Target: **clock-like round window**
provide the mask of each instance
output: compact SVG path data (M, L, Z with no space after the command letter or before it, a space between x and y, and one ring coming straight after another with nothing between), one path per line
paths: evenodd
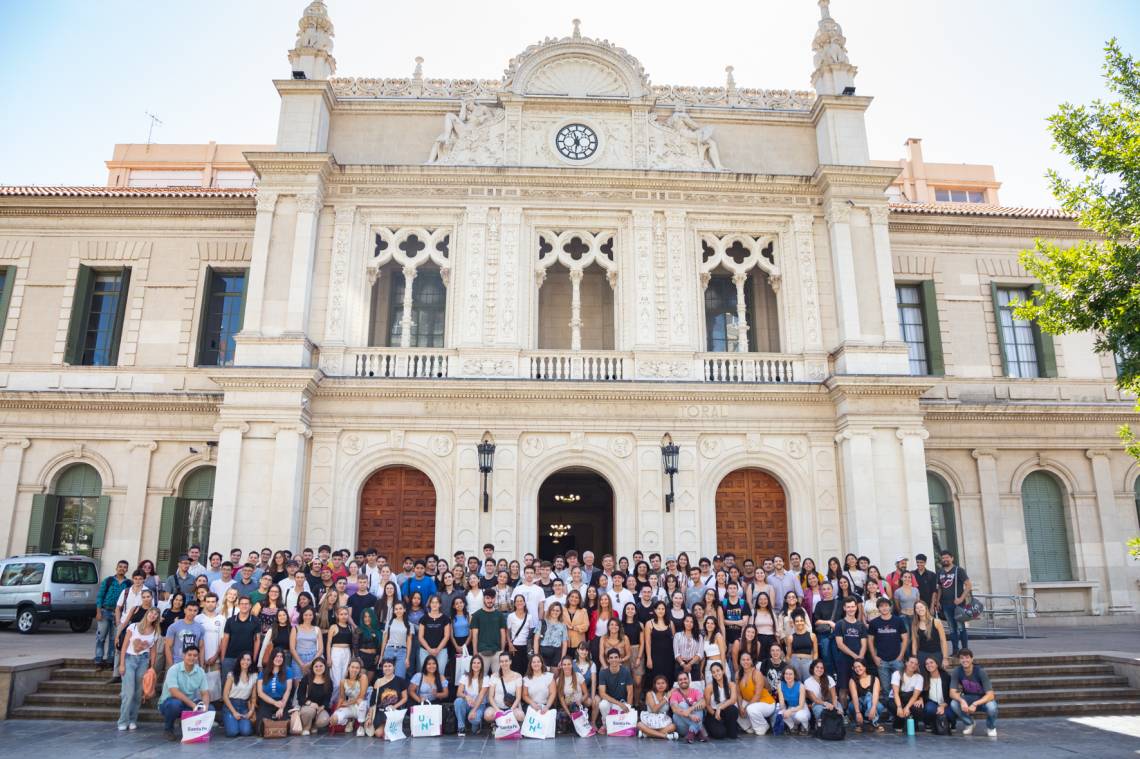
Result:
M572 123L561 128L556 135L555 142L557 149L562 156L571 160L583 160L589 158L596 152L598 145L598 138L594 130L584 124Z

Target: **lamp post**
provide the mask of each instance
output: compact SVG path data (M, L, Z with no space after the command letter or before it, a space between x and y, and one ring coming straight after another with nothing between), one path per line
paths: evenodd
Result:
M493 470L493 462L495 450L495 445L489 432L484 433L482 440L477 446L479 469L482 476L483 498L483 513L489 512L489 494L487 485L488 477Z
M670 434L666 433L662 439L661 451L662 455L664 473L669 476L669 491L665 497L665 508L667 513L670 512L674 501L674 476L678 471L679 446L673 443Z

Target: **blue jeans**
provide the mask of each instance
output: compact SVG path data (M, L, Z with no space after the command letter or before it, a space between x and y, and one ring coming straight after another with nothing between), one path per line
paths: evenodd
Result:
M114 609L109 610L103 609L101 618L96 622L96 636L94 660L96 664L113 662L115 658L115 632Z
M159 710L164 719L166 732L172 732L174 729L174 725L180 721L182 712L189 709L183 702L173 697L169 697L159 705Z
M703 729L703 724L704 712L700 710L692 712L691 718L674 713L672 717L673 722L676 727L679 734L685 735L691 732L698 732Z
M858 713L862 715L866 719L872 705L872 693L867 693L859 699L858 704L859 708ZM883 711L882 705L879 704L874 718L869 721L873 725L877 725L881 718ZM857 721L856 714L856 705L853 700L848 706L848 712L851 719Z
M239 719L235 718L229 709L223 706L221 710L224 729L226 737L249 736L253 734L253 726L248 718ZM230 701L239 713L247 714L249 710L248 700L231 698Z
M825 664L826 670L832 677L836 677L835 651L833 637L830 635L821 635L817 633L817 639L820 658Z
M125 661L125 672L122 676L120 693L121 697L121 704L118 725L124 727L132 723L137 723L142 694L142 683L144 675L149 665L150 654L135 655L127 653Z
M995 701L989 701L981 706L985 713L987 730L996 728L997 710L997 705ZM967 713L963 710L959 701L955 699L951 703L951 709L956 718L968 726L973 725L975 721L974 717ZM963 694L963 697L968 704L972 704L983 696Z
M468 702L462 695L458 695L454 703L454 709L456 716L458 730L465 731L470 727L473 732L477 732L481 723L482 716L487 704L486 698L473 708Z
M939 704L929 700L926 700L923 706L923 718L928 728L933 728L936 717ZM956 717L952 705L943 712L946 717L952 729L956 722Z
M957 606L952 604L942 608L942 613L943 617L946 622L946 635L951 648L951 655L956 656L961 648L968 648L969 644L968 639L968 633L964 622L957 622L955 612Z
M407 653L407 646L397 646L389 645L385 647L381 660L390 658L395 660L395 673L397 677L406 678L407 667L405 660Z
M888 694L892 692L891 687L891 675L895 672L903 672L905 665L904 661L882 659L877 668L880 681L881 693Z

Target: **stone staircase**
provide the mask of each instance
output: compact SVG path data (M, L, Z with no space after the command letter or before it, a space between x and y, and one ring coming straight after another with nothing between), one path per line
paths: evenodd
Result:
M1036 656L1016 657L1010 656L978 658L994 683L1001 719L1023 717L1140 714L1140 689L1132 688L1126 677L1115 674L1113 666L1094 654L1061 658ZM96 672L88 660L67 659L9 716L18 719L55 719L117 721L120 706L119 686L106 683L110 676L109 670ZM161 721L153 702L143 704L139 715L141 723Z

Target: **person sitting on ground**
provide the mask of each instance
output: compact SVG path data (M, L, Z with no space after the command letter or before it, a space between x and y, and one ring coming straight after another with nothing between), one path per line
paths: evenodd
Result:
M925 682L920 671L917 657L911 656L906 659L903 671L891 674L891 695L888 704L893 707L894 719L893 725L895 732L901 732L905 725L907 719L916 719L923 709L922 694Z
M366 734L382 738L388 712L392 710L403 710L408 702L408 683L397 674L397 659L386 658L381 662L380 674L373 685L369 704L371 717L366 726Z
M821 659L817 659L811 663L810 671L811 675L803 683L807 697L807 702L812 713L817 727L821 724L824 711L835 711L842 714L842 710L835 687L836 684L834 678L827 674L825 662Z
M484 720L491 725L495 723L496 715L512 711L519 724L523 721L524 715L521 705L520 692L522 685L523 676L511 668L511 656L508 652L504 651L499 654L498 661L498 676L491 682L490 700L491 708L484 710Z
M967 736L973 733L976 712L981 708L986 716L986 731L988 737L996 737L997 705L993 688L989 678L983 668L974 664L974 654L970 648L962 648L958 654L960 665L951 673L950 692L951 708L956 718L964 724L962 734Z
M621 664L621 654L617 648L609 648L605 655L608 666L600 672L598 682L599 710L603 723L599 733L605 734L604 720L611 712L628 712L632 708L633 700L633 678L629 668Z
M708 734L715 740L737 739L739 732L739 709L737 705L737 696L736 685L726 674L725 667L718 662L714 662L710 669L710 679L705 688L705 701L707 705L704 718L704 724Z
M332 700L333 690L326 660L322 656L318 656L309 663L309 670L298 685L296 702L299 712L303 736L309 735L314 729L318 730L327 727L330 719L329 710Z
M671 740L678 740L677 728L669 715L669 700L670 696L669 685L664 675L656 675L646 695L645 710L641 712L641 716L638 725L639 737L648 737Z
M677 675L677 682L669 697L673 720L679 735L684 734L686 743L691 744L696 740L706 743L708 736L704 727L704 710L706 705L704 693L696 688L692 687L688 673L682 672Z
M755 665L755 659L751 653L745 651L740 654L737 678L737 689L739 701L740 725L743 731L750 734L763 735L769 731L768 719L776 712L776 701L769 687L767 680Z
M209 701L209 693L205 671L198 665L199 651L195 644L182 651L182 662L169 667L158 702L160 712L164 719L164 729L167 740L174 741L179 740L173 727L180 721L183 711L207 711Z
M938 661L933 658L927 658L923 663L923 716L927 729L933 732L937 721L939 717L945 717L947 721L946 729L951 732L955 725L956 719L953 712L950 708L950 677L939 665Z
M798 679L794 668L789 666L784 668L778 694L779 698L779 711L789 731L794 731L799 734L806 734L810 716L810 712L806 705L806 690Z
M862 659L856 659L851 666L851 672L848 683L849 700L848 715L856 720L855 733L864 732L864 723L869 723L871 727L878 732L885 732L885 728L879 723L881 713L880 696L880 678L871 675Z
M224 730L227 737L248 736L253 735L253 722L255 718L256 706L254 696L257 677L253 665L252 653L247 651L242 653L232 671L227 673L222 696L222 715Z
M270 662L262 671L259 676L258 691L258 720L283 720L289 705L289 698L292 687L292 682L289 678L286 668L286 653L282 650L276 650L272 654Z

